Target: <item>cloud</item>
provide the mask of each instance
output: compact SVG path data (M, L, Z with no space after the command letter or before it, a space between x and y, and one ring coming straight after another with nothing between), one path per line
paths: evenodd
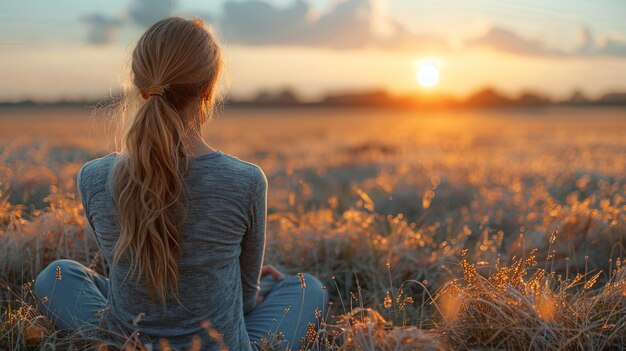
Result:
M239 2L229 1L224 4L222 17L218 21L220 30L228 41L242 44L253 45L286 44L294 44L306 32L310 25L307 20L308 5L301 0L297 0L285 9L278 9L266 2L253 0L254 1Z
M81 21L88 25L88 29L86 39L90 44L99 45L105 45L114 41L118 29L126 24L131 23L138 25L142 27L146 27L161 19L172 15L178 0L132 0L127 11L115 17L108 16L98 13L82 16Z
M520 55L544 57L574 57L597 56L626 57L626 41L620 38L608 38L601 42L596 41L591 30L587 27L583 27L579 30L578 37L579 44L575 49L568 51L549 47L545 43L538 39L533 39L525 38L510 30L499 27L492 27L487 32L480 36L466 41L466 46L471 47L483 47L502 52Z
M492 27L483 35L468 41L466 44L471 47L474 46L478 46L490 48L499 51L521 55L542 56L559 56L563 55L563 52L553 49L548 48L544 43L538 40L524 38L509 30L498 27Z
M229 1L224 4L223 14L217 23L227 42L248 45L291 45L310 46L343 49L372 47L373 48L400 49L422 49L428 46L445 47L443 41L437 38L424 35L420 36L408 33L401 25L386 16L386 0L346 0L338 2L329 11L316 16L304 0L295 0L285 8L278 8L267 2L258 0L247 1Z
M339 0L326 12L319 14L312 10L307 0L293 0L286 6L279 7L266 1L258 0L227 0L223 5L222 15L204 13L201 17L215 25L227 43L255 46L271 45L282 46L308 46L338 49L348 49L371 48L389 50L411 50L416 51L436 49L447 50L447 43L442 39L435 36L411 33L387 14L388 0ZM90 25L87 35L87 42L100 45L112 42L117 28L130 23L143 27L147 27L160 19L175 14L178 0L131 0L128 9L116 18L107 17L101 14L95 14L84 17L83 21Z
M596 56L600 55L605 56L626 56L626 40L620 37L612 36L606 36L599 40L595 39L592 31L587 27L583 27L578 31L579 46L576 53L579 55L585 55Z
M214 24L227 43L254 46L300 46L342 49L357 49L368 48L386 50L438 53L452 50L445 39L434 35L412 33L387 13L389 0L336 0L333 7L322 13L316 13L309 4L312 0L292 0L285 6L278 6L265 0L225 0L221 14L204 13L201 17ZM493 26L485 33L464 42L466 48L485 48L516 55L540 57L575 57L598 56L626 57L626 40L615 36L597 40L589 28L583 27L579 30L577 46L569 50L551 47L539 38L527 38L507 28ZM176 14L178 0L130 0L129 7L116 18L95 14L83 17L83 21L89 24L87 39L92 44L107 44L113 40L117 28L131 23L142 27L146 27L163 18Z
M374 31L373 20L373 12L370 2L366 0L348 0L337 4L335 8L323 15L316 21L311 24L309 33L307 33L312 44L342 48L349 48L364 47L370 45L375 45L379 35Z
M579 48L579 52L586 52L592 49L593 45L593 35L589 27L583 27L579 29L578 34Z
M596 50L597 54L602 54L612 56L626 56L626 41L617 39L607 39L603 46Z
M159 20L166 17L171 16L177 3L177 0L133 0L128 11L129 18L135 23L141 26L147 27Z
M114 39L117 30L122 23L122 21L116 18L107 17L101 14L92 14L83 17L81 20L89 26L87 34L87 41L92 44L97 45L103 45L111 43Z

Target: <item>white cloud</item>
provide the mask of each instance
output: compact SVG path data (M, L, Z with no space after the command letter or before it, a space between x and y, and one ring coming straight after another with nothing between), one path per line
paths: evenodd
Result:
M525 38L510 30L498 27L492 27L484 34L465 43L470 47L475 46L487 47L499 51L522 55L541 56L560 56L564 54L561 51L549 48L541 41L537 39L531 39Z
M258 0L229 1L224 4L223 16L216 22L227 42L248 45L279 45L312 46L342 49L364 48L366 47L392 49L420 49L446 46L441 39L430 36L409 34L402 26L387 15L388 0L346 0L336 3L334 7L318 16L312 16L312 11L308 3L303 0L295 0L285 8L278 8L267 2Z
M575 49L568 51L549 47L547 44L539 39L532 39L523 37L511 30L500 27L491 27L487 32L480 36L469 40L465 44L469 47L486 47L497 51L521 55L547 57L574 57L597 56L610 56L619 57L626 56L626 41L619 37L607 38L600 42L596 41L591 30L586 27L582 27L578 32L579 44Z
M87 41L92 44L99 45L109 44L114 40L117 29L123 23L120 19L108 17L101 14L92 14L82 17L82 22L88 24Z
M285 46L320 47L338 49L355 49L368 48L399 51L426 52L442 52L453 50L444 38L429 34L412 33L388 14L389 0L337 0L333 7L322 13L316 13L311 6L311 0L293 0L285 6L278 6L263 0L226 0L220 15L203 13L202 18L213 24L228 44L238 44L252 46ZM540 38L527 38L505 27L493 26L482 35L465 41L465 48L483 47L502 52L523 56L549 57L626 56L626 40L619 37L606 37L602 40L596 40L588 27L582 27L579 32L579 42L576 48L568 51L550 46ZM162 18L177 14L178 0L130 0L128 9L116 19L97 14L83 17L83 21L89 24L87 39L91 44L105 44L113 41L117 28L130 22L145 28Z
M161 19L172 15L177 4L177 0L132 0L128 13L130 19L138 25L147 27Z
M86 40L90 43L96 45L104 45L113 42L119 28L125 24L132 23L142 27L146 27L165 17L171 16L174 12L177 1L173 0L132 0L126 12L114 17L108 16L98 13L82 16L81 21L88 25Z

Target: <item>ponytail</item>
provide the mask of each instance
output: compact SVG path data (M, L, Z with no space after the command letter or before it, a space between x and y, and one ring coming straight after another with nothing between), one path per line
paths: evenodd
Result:
M176 261L180 254L180 222L184 215L184 205L179 201L184 191L183 179L187 167L182 139L184 128L179 114L161 96L151 95L139 110L132 125L125 138L126 152L122 161L117 164L114 177L125 182L115 182L116 203L120 221L123 225L123 229L115 247L113 259L116 265L124 252L129 251L131 273L141 272L145 275L148 291L160 298L163 303L168 292L178 294L178 269Z
M120 224L120 235L114 249L113 263L118 264L123 261L129 265L129 272L138 279L144 278L150 297L159 299L164 306L168 295L178 296L178 268L177 261L181 253L182 225L185 214L184 196L185 192L184 178L188 167L185 135L206 120L208 112L207 106L213 107L214 92L221 67L221 52L202 22L197 20L189 21L179 18L168 18L154 24L140 39L133 53L132 71L134 84L145 98L124 138L124 150L115 167L113 193ZM182 115L181 111L191 103L198 104L198 113L192 117ZM163 84L167 84L167 89L163 90Z

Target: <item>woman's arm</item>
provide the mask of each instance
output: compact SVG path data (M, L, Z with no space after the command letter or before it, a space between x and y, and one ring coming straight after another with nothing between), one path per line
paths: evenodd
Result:
M83 173L87 166L87 163L80 168L76 178L76 184L80 200L83 206L85 216L90 230L86 230L86 233L94 238L98 245L101 246L95 234L95 228L91 220L89 213L89 196L85 193L85 188L82 183Z
M256 306L257 296L260 289L260 280L265 248L265 235L267 196L267 181L265 176L259 168L260 176L251 202L250 219L250 225L242 241L241 245L240 264L243 294L243 304L244 314L248 313Z
M91 236L95 241L101 254L102 247L101 243L96 233L95 228L90 215L90 211L89 207L90 197L86 190L85 184L83 184L83 173L88 166L88 162L80 168L76 178L76 184L80 200L83 206L84 214L88 224L88 228L85 228L86 235ZM109 267L105 259L102 260L104 274L105 273L108 277L109 271ZM84 180L88 181L89 176Z

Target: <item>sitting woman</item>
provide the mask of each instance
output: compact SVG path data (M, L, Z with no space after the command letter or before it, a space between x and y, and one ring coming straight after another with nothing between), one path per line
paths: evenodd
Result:
M263 339L268 339L281 349L299 349L309 327L319 324L320 313L326 307L327 297L321 283L313 276L302 274L286 277L270 266L263 267L265 236L267 180L259 167L213 149L203 141L201 129L212 113L222 62L221 51L214 37L201 21L169 17L151 26L139 40L132 55L133 96L143 100L124 139L124 150L86 163L79 171L77 182L85 213L103 257L110 268L108 279L76 261L60 260L52 263L36 278L34 291L40 302L38 308L60 329L80 329L87 325L111 335L123 335L129 347L141 346L147 349L166 349L185 350L193 346L197 349L212 350L227 347L232 350L258 349Z

